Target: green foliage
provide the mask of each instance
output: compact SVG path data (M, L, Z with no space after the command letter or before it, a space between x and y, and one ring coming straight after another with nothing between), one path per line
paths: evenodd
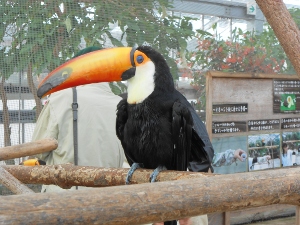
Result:
M126 86L126 85L121 82L114 82L109 84L111 89L114 94L119 95L125 92L126 92L127 87Z
M124 40L130 46L145 44L149 44L161 52L166 58L176 79L177 73L177 67L174 61L169 55L171 49L178 51L185 50L187 45L186 40L193 35L192 26L190 22L193 19L188 17L180 18L166 14L166 8L172 8L171 2L166 0L152 1L139 1L135 0L113 1L83 1L79 4L77 1L63 0L51 0L39 1L35 0L25 1L8 1L0 0L0 14L2 23L0 29L0 36L2 40L6 36L12 37L12 42L10 47L5 48L2 52L5 56L0 63L3 72L9 76L14 69L18 71L23 70L30 64L32 65L36 74L38 74L45 69L52 70L73 56L80 50L79 47L82 37L85 41L87 46L97 45L96 46L104 47L108 41L114 46L123 46ZM117 23L123 33L122 40L115 37L110 26Z
M259 34L255 34L254 32L244 32L240 29L235 28L232 33L232 38L227 40L216 38L211 34L207 33L199 33L198 38L198 51L194 53L194 58L192 61L193 65L200 65L203 71L212 70L230 72L249 72L272 73L283 73L287 71L286 63L287 59L282 48L274 35L270 35L273 31L268 29Z
M0 71L7 79L14 71L26 70L29 65L33 67L33 71L37 75L46 69L50 71L72 57L81 49L80 44L83 38L87 46L109 47L126 45L131 46L145 44L151 45L163 54L169 64L173 77L177 80L178 68L174 58L181 58L191 70L185 67L181 73L194 79L193 86L198 91L200 108L205 108L205 80L203 73L208 70L220 70L230 72L257 72L294 73L293 67L285 54L271 28L267 24L265 30L260 34L249 32L244 32L240 29L234 29L231 40L221 40L216 33L217 23L213 24L214 35L202 30L193 31L192 23L195 19L188 17L179 17L166 12L172 8L172 1L165 0L151 1L126 0L122 1L91 1L51 0L38 1L34 0L25 1L21 0L9 1L0 0L0 17L1 21L0 32L1 39L8 37L12 38L11 46L1 48ZM186 51L187 39L198 38L199 47L192 52ZM300 24L300 9L291 9L290 11L297 24ZM120 37L116 37L112 29L112 25L118 26L122 33ZM125 90L120 82L114 90L118 93Z
M254 32L244 32L239 28L235 28L231 34L231 38L227 40L221 39L216 32L217 28L217 24L214 24L213 28L215 35L201 30L197 30L198 47L196 51L188 53L189 54L185 57L190 60L191 66L201 68L201 71L213 70L229 72L249 72L272 73L277 73L294 74L295 70L291 64L273 31L269 24L266 24L263 32L258 34ZM300 9L293 8L289 10L298 27L300 28Z
M206 71L210 70L228 72L268 73L274 73L295 74L295 71L290 61L287 57L272 29L267 23L262 33L257 34L257 33L248 31L244 32L239 28L235 28L232 32L231 37L226 40L220 38L220 37L217 33L217 22L212 26L213 34L202 30L196 30L196 36L198 43L197 48L193 51L187 52L185 56L186 64L189 69L184 68L180 71L184 77L188 77L194 79L191 85L198 91L198 104L196 105L198 110L205 109L205 75ZM293 8L289 11L300 29L300 9ZM183 64L183 61L178 61L178 64Z

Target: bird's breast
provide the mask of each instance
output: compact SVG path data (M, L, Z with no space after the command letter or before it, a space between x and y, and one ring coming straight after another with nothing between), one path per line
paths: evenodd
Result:
M159 111L159 110L154 107L150 107L146 104L138 104L134 105L130 105L128 108L128 119L126 124L124 133L126 142L128 147L126 151L130 151L135 157L135 161L144 163L146 168L155 168L159 165L165 165L169 163L168 161L172 159L173 147L174 145L172 141L171 128L171 124L169 120L170 119L168 115Z

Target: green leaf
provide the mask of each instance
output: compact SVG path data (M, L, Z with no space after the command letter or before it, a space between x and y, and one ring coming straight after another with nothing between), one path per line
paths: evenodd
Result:
M22 45L20 52L20 54L29 54L31 51L34 45L35 44L24 44L26 45Z
M119 95L122 93L120 88L114 83L110 82L112 83L109 83L109 85L111 89L111 90L114 94Z
M133 21L127 21L127 24L129 28L135 30L136 31L140 31L140 29L136 22L135 21L131 22Z
M216 30L217 26L217 22L213 24L212 27L213 30Z
M204 36L212 36L214 35L206 31L199 29L197 29L196 32Z
M166 28L166 32L170 34L173 34L175 32L174 29L170 28Z
M70 33L71 29L72 31L72 26L71 19L70 18L66 18L65 22L64 22L68 33Z
M46 38L39 38L38 37L37 42L41 45L44 43L45 39Z
M243 35L243 32L241 28L238 28L238 33L239 35Z
M123 43L117 39L112 36L110 32L106 31L108 32L105 32L108 36L110 40L114 46L122 47L123 45Z

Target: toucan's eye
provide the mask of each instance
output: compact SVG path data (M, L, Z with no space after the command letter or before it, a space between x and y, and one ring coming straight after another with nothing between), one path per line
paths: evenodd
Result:
M138 55L136 58L137 63L141 64L144 60L144 57L142 55Z

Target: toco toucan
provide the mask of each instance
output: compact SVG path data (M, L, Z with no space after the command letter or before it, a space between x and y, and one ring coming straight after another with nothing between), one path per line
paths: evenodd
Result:
M73 59L62 65L50 73L40 84L38 90L38 96L41 97L60 90L74 86L98 82L127 81L128 89L128 96L119 103L117 107L116 133L122 144L127 159L131 167L125 182L129 183L134 170L142 165L148 169L155 169L151 177L151 182L155 181L157 174L163 169L186 171L188 168L193 171L207 172L211 165L214 151L203 123L193 108L182 94L175 89L173 79L168 66L162 55L149 46L142 46L135 48L125 47L106 49L92 52Z

